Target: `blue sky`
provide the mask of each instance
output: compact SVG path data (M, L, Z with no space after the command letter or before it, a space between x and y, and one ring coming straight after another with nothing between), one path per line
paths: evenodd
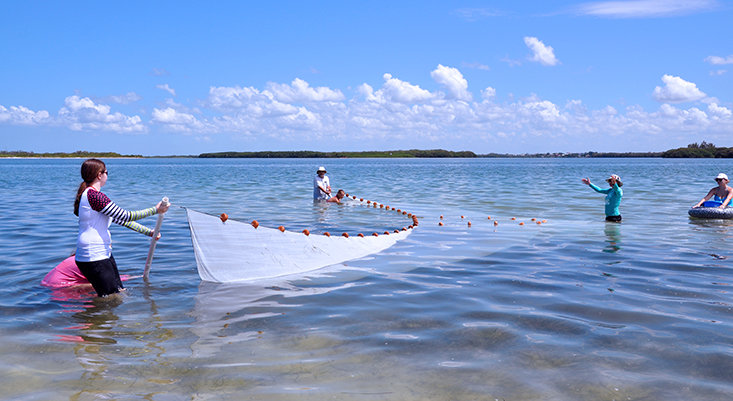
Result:
M469 1L275 2L55 1L20 2L0 0L0 149L45 152L87 150L149 155L185 155L219 151L444 149L505 153L609 151L658 151L703 141L733 147L733 2L717 0L547 1Z

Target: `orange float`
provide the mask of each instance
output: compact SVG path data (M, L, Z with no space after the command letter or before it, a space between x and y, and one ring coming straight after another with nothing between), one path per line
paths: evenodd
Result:
M349 237L348 233L343 233L342 235L343 237L348 238Z
M252 224L252 225L255 229L258 228L259 224L256 220L253 220L251 224Z
M278 229L279 231L284 232L285 230L286 229L282 226L279 226Z
M222 222L226 222L228 219L228 215L224 213L223 212L220 216L220 218Z
M309 230L305 229L301 232L307 236L309 236L310 233Z
M439 222L439 226L443 226L444 224L441 222Z
M362 237L363 239L364 236L361 232L360 234L359 232L358 237Z
M494 221L494 226L498 226L498 221Z
M514 217L512 217L511 220L516 220L516 218Z
M519 225L522 226L524 225L524 222L520 222Z
M322 235L329 237L331 236L329 232L326 232Z
M379 236L378 233L375 232L371 235L377 237Z

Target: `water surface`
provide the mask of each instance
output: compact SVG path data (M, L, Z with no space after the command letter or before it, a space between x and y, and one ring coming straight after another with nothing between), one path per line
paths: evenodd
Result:
M95 299L88 289L52 290L38 285L45 274L75 249L77 222L71 210L82 160L0 160L0 266L2 319L0 325L0 391L6 399L40 400L51 399L175 399L532 400L705 400L733 398L733 332L731 325L731 222L690 220L686 210L704 196L718 172L733 173L733 163L725 160L611 159L328 159L176 159L106 160L110 176L103 191L122 207L133 210L151 206L166 195L178 206L296 231L367 233L403 227L409 220L355 203L325 206L312 203L312 178L318 166L326 166L334 188L405 210L420 217L420 226L404 241L382 253L301 276L247 284L216 284L199 281L184 210L174 206L166 215L149 282L136 277L126 283L127 293L115 299ZM147 237L113 225L114 255L123 274L141 275L148 247ZM579 182L585 176L601 186L611 172L624 179L621 225L603 222L603 197ZM531 218L548 220L537 226Z

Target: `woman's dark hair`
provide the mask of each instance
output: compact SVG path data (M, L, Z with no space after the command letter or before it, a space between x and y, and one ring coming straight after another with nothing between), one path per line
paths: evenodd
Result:
M104 162L100 160L92 158L93 159L88 159L81 165L81 176L84 181L79 186L74 204L74 213L77 217L79 214L79 206L82 194L94 181L98 177L99 173L106 171L106 166Z

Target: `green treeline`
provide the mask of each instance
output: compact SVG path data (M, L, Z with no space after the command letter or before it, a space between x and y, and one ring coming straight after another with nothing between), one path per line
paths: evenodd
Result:
M210 158L624 158L645 157L682 158L733 158L733 148L717 147L713 144L704 141L700 143L693 143L681 148L668 150L664 152L599 152L567 153L501 154L497 153L477 154L471 151L450 151L441 149L423 150L414 149L410 150L375 151L348 152L290 151L229 152L203 153L197 156L146 156L150 157L187 157ZM52 153L39 153L23 151L0 151L0 158L20 157L27 158L146 158L141 155L124 155L114 152L101 152L79 151L71 153L60 152Z
M199 158L586 158L609 157L660 157L663 152L595 152L573 153L549 153L527 154L501 154L497 153L479 154L469 151L454 152L440 149L428 150L414 150L373 151L353 152L329 152L307 151L271 151L249 152L227 152L207 153L199 154Z
M0 151L0 157L19 157L28 158L32 157L41 158L45 157L50 158L117 158L121 157L130 158L142 158L142 155L124 155L114 152L100 152L78 151L71 153L64 152L48 153L39 153L23 151Z
M662 153L661 157L668 158L733 158L733 148L717 147L713 144L704 141L700 144L696 143L690 144L686 147L668 150Z
M199 155L200 158L471 158L478 157L474 152L468 151L455 152L440 149L432 150L420 150L414 149L412 150L378 151L350 152L329 152L307 151L272 151L250 152L230 152L204 153Z

